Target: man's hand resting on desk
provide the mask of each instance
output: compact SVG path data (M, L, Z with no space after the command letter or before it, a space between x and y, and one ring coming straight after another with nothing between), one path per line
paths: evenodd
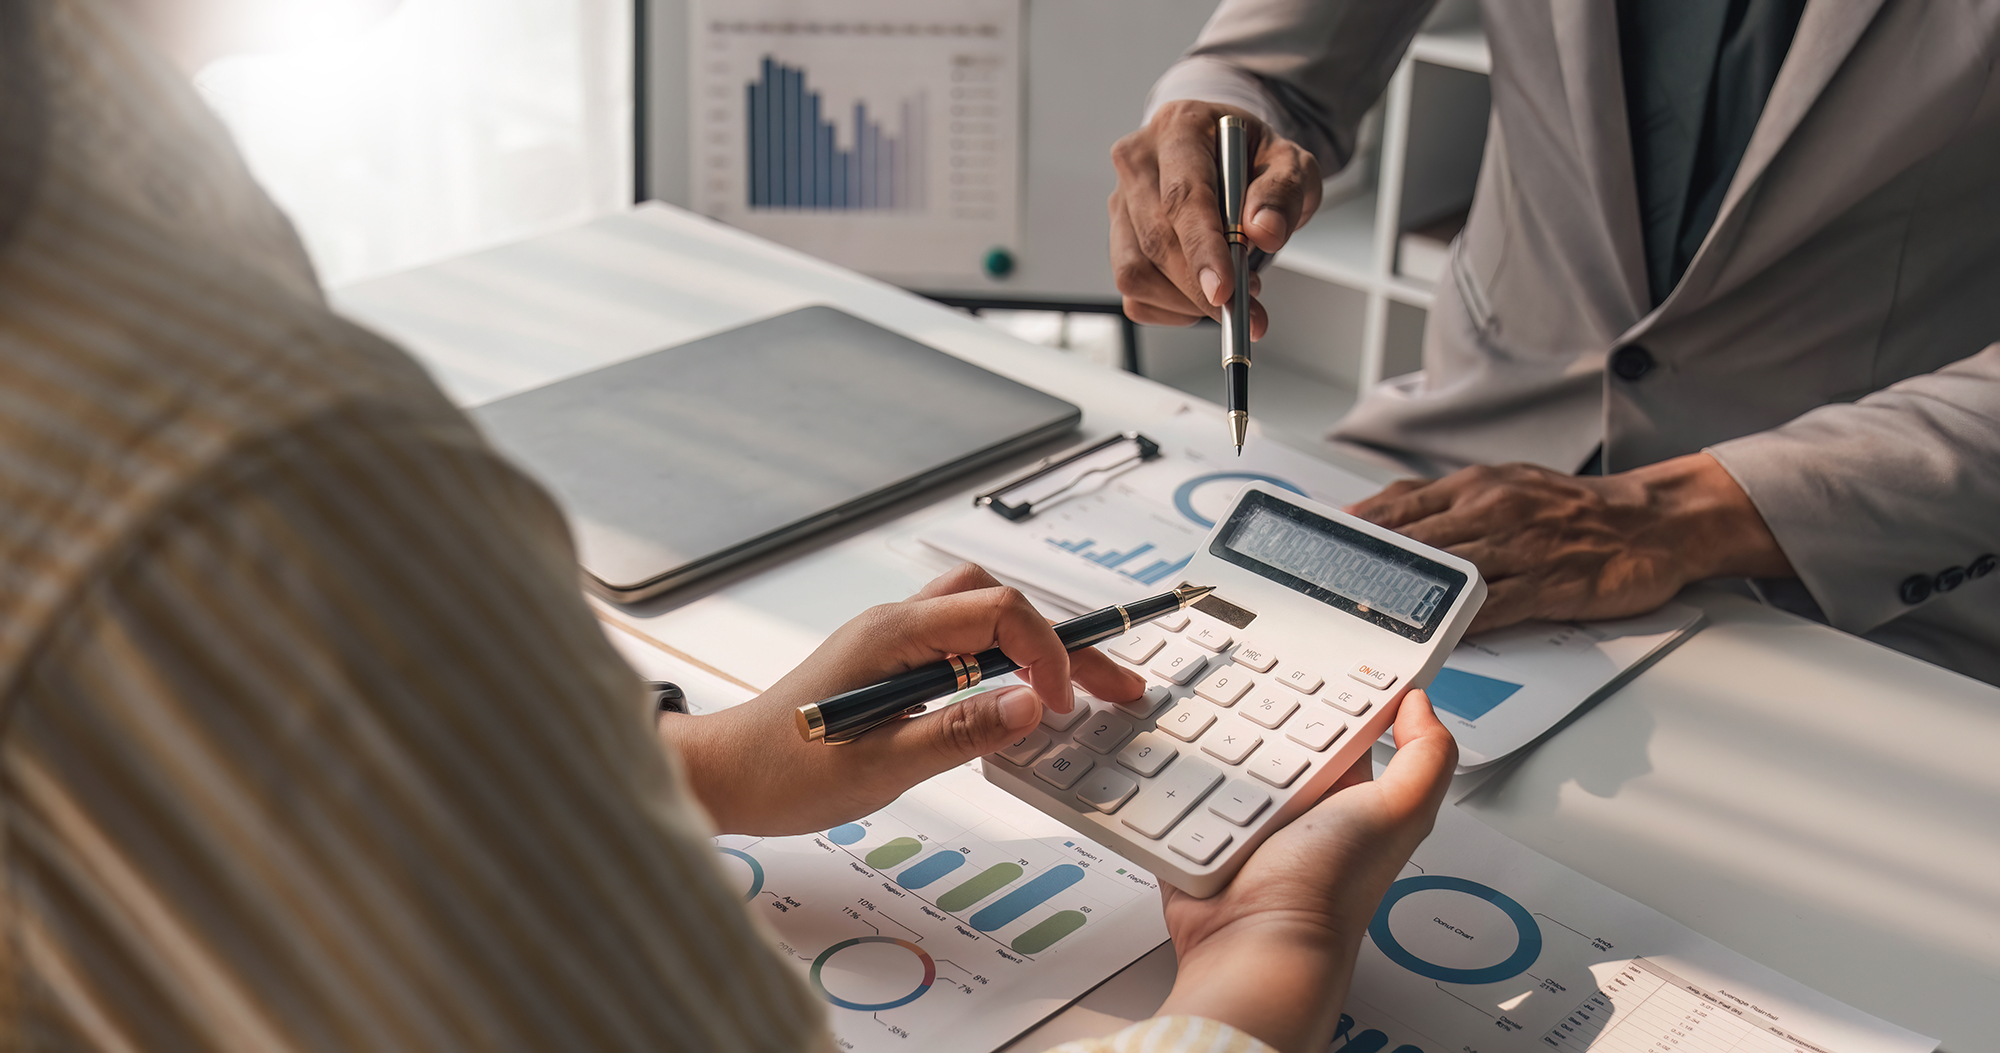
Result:
M1147 125L1118 141L1111 153L1119 184L1109 200L1111 261L1126 315L1141 324L1189 326L1206 316L1218 319L1233 292L1231 256L1222 226L1216 155L1219 118L1227 114L1243 118L1248 126L1252 180L1246 190L1244 228L1254 246L1275 253L1318 207L1323 179L1315 156L1239 108L1184 99L1161 106ZM1254 297L1262 283L1252 274L1251 328L1253 340L1262 338L1268 318Z
M1237 876L1217 896L1203 901L1168 888L1164 910L1178 959L1177 979L1160 1015L1186 1014L1220 1020L1285 1051L1325 1051L1345 997L1362 937L1383 895L1433 825L1457 761L1456 742L1436 718L1423 691L1412 691L1403 701L1394 729L1398 750L1380 781L1371 779L1371 758L1365 753L1321 802L1260 845Z
M1007 745L1039 720L1044 706L1067 712L1074 704L1070 681L1106 701L1127 701L1138 697L1145 682L1092 647L1068 654L1047 621L1015 590L1003 587L982 569L967 563L943 575L908 600L872 608L838 629L815 653L761 696L734 708L706 716L665 714L659 730L680 751L693 788L722 832L791 834L826 828L876 811L921 781ZM895 721L842 746L803 742L795 726L796 708L956 653L975 653L996 646L1022 666L1020 675L1034 686L993 690L912 719Z
M1608 476L1570 476L1532 465L1473 466L1435 481L1403 480L1346 509L1353 514L1474 562L1487 582L1490 594L1470 630L1475 633L1529 619L1586 620L1636 615L1660 607L1689 583L1721 576L1790 577L1795 573L1750 499L1719 463L1703 452Z

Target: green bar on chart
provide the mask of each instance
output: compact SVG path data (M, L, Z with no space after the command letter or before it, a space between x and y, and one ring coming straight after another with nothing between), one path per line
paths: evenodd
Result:
M1082 913L1074 910L1064 910L1056 913L1032 927L1011 942L1012 949L1020 953L1031 955L1039 953L1083 926L1088 917Z
M1021 877L1025 870L1019 865L1010 861L992 866L946 892L938 899L937 904L941 909L951 912L961 911L984 899Z
M868 865L879 870L893 867L913 857L921 851L922 844L913 837L898 837L876 848L863 857Z

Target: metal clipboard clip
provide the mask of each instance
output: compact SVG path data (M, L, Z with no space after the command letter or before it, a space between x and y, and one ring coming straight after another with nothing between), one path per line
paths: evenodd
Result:
M1135 431L1115 435L1059 458L1045 461L1027 474L974 497L974 506L989 508L1007 520L1018 522L1031 518L1039 510L1080 485L1088 478L1158 458L1161 454L1158 443ZM1122 456L1112 451L1123 444L1132 449ZM1073 467L1080 469L1065 479L1062 473Z

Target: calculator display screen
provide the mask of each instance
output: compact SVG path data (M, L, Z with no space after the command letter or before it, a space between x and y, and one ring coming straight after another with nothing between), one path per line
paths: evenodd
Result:
M1467 581L1463 574L1396 545L1349 528L1261 492L1247 493L1211 549L1217 556L1411 639L1426 642Z

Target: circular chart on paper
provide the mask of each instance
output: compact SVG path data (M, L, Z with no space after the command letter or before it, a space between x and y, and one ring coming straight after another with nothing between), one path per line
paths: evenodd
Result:
M1217 516L1227 510L1230 501L1245 483L1253 481L1267 482L1305 497L1303 490L1287 480L1260 473L1248 472L1215 472L1196 476L1182 483L1173 494L1174 507L1186 518L1205 530L1213 527Z
M1443 875L1424 875L1396 881L1383 899L1368 929L1372 940L1391 961L1412 972L1437 981L1464 984L1493 984L1521 974L1535 962L1542 948L1542 934L1532 915L1515 900L1488 886L1462 878Z
M924 950L908 940L885 936L870 936L850 939L831 946L815 959L810 969L810 983L821 996L834 1005L853 1010L871 1012L896 1008L913 1002L929 990L936 978L936 964Z
M740 872L747 868L746 890L743 901L748 902L756 897L761 890L765 877L762 866L755 858L740 850L724 847L718 847L718 851L726 857L740 862L744 866L738 867L725 864L726 868Z

